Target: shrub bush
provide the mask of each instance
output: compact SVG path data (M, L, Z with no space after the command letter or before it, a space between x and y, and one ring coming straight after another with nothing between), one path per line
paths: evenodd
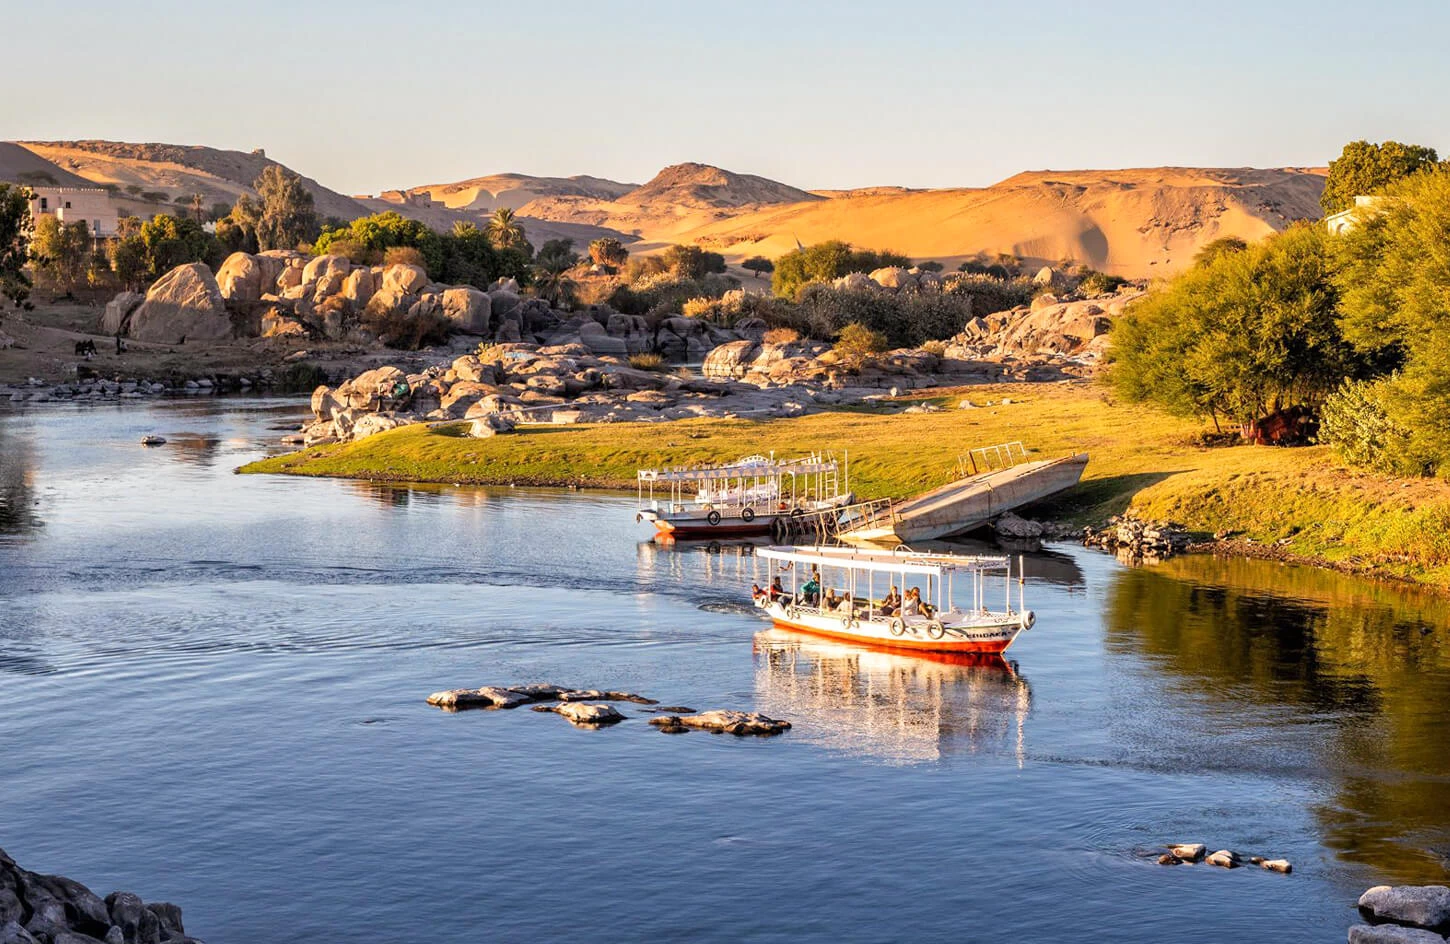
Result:
M629 355L628 360L629 365L634 369L652 371L662 371L668 368L666 361L660 354L647 352Z
M790 299L797 299L803 288L814 283L823 283L853 272L868 272L887 266L910 266L910 261L906 256L886 250L878 251L853 249L850 244L837 240L831 240L788 252L775 261L772 279L772 290L776 295Z
M802 338L800 334L796 329L785 327L778 327L767 330L763 337L764 343L775 344L789 344L797 342Z
M893 347L914 347L926 341L943 339L958 334L975 313L973 299L966 295L895 295L883 292L837 289L822 285L812 285L803 290L800 302L802 321L812 336L826 338L833 336L847 325L857 323L882 334Z
M1109 275L1096 270L1089 269L1082 277L1078 285L1078 292L1084 296L1107 294L1113 292L1126 283L1126 279L1116 276Z
M874 359L875 355L887 350L887 337L863 324L852 322L841 329L833 348L845 364L854 367L863 366Z
M399 265L413 265L427 268L426 260L421 250L412 246L392 246L383 251L382 264L386 266ZM343 241L349 245L356 246L350 241Z
M451 332L451 322L440 313L436 313L414 316L395 308L382 313L364 315L363 324L386 346L404 350L414 350L447 342Z
M1393 421L1385 403L1389 389L1384 381L1362 381L1348 380L1325 400L1320 412L1319 441L1329 446L1346 462L1385 473L1423 475L1432 471L1434 463L1411 455L1409 431Z
M937 357L944 357L946 350L946 345L944 341L938 340L931 340L921 344L921 349L927 353Z

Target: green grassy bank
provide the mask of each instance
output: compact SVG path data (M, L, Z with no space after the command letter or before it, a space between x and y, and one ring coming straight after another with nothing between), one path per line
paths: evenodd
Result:
M959 455L974 447L1019 439L1042 456L1087 450L1091 457L1082 485L1055 500L1046 513L1082 524L1128 510L1153 519L1170 519L1204 532L1231 531L1278 555L1362 573L1450 588L1450 485L1434 480L1397 480L1348 469L1323 448L1203 447L1201 425L1110 400L1101 388L1085 384L975 386L964 392L974 403L995 402L995 406L918 414L835 412L778 420L696 420L659 424L529 427L519 433L480 440L464 437L464 424L432 428L411 426L353 443L316 447L250 464L241 471L400 481L633 488L637 468L726 461L757 452L792 457L815 449L849 453L851 487L861 498L908 496L949 480ZM958 395L937 400L955 407Z

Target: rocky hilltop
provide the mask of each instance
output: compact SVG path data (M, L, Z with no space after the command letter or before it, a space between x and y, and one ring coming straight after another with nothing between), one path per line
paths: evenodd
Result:
M755 175L739 174L714 166L696 163L683 163L666 167L647 183L619 197L617 202L630 206L664 205L669 206L713 209L809 202L823 198L799 189Z
M123 189L133 185L145 191L162 192L170 198L200 193L207 205L218 202L233 203L243 194L256 195L252 185L266 167L281 164L267 157L262 148L247 153L201 146L95 140L71 141L30 141L14 143L70 175L79 176L94 185L114 184ZM312 178L302 176L303 184L313 195L318 215L349 220L370 213L361 203L327 188ZM153 206L132 210L146 216L157 211Z
M413 196L422 196L449 209L489 213L501 207L517 210L534 200L556 197L575 197L593 200L614 200L635 189L638 185L583 175L578 175L565 178L533 176L515 173L503 173L445 184L430 184L410 188L405 192Z

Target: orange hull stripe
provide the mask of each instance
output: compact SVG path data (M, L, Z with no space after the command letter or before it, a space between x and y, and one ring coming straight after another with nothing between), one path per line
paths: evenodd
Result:
M1015 637L1000 642L931 640L920 640L904 638L882 639L878 637L869 637L846 632L825 630L774 618L773 624L780 628L826 637L852 641L875 647L936 652L1000 654L1008 648Z

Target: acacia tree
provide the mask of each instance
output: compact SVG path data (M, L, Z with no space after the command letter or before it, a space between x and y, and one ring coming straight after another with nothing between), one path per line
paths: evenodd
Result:
M92 236L85 221L65 223L53 215L46 213L35 222L30 252L34 269L49 280L68 296L84 281L92 252Z
M1239 252L1226 253L1184 272L1131 307L1113 326L1108 382L1127 400L1155 404L1176 414L1229 419L1246 425L1276 410L1298 405L1314 408L1347 377L1360 376L1373 368L1346 343L1336 318L1337 292L1332 282L1327 235L1320 226L1299 225Z
M28 188L0 183L0 295L17 307L30 307L28 300L31 283L24 270L29 257L31 222L29 207L31 193Z
M589 253L591 261L597 264L618 267L625 263L629 255L628 251L618 239L611 237L602 237L592 241L589 245Z
M745 259L741 264L742 267L753 272L756 279L760 278L762 273L772 273L775 267L773 262L769 259L763 256L758 255Z
M243 194L232 209L232 222L253 238L260 249L293 249L317 239L320 229L312 194L305 188L299 175L289 173L282 166L273 164L265 168L253 185L258 194L257 200Z
M1339 158L1331 162L1320 204L1327 215L1351 208L1356 196L1374 194L1396 181L1436 165L1439 157L1433 148L1390 141L1376 144L1361 140L1346 144Z

